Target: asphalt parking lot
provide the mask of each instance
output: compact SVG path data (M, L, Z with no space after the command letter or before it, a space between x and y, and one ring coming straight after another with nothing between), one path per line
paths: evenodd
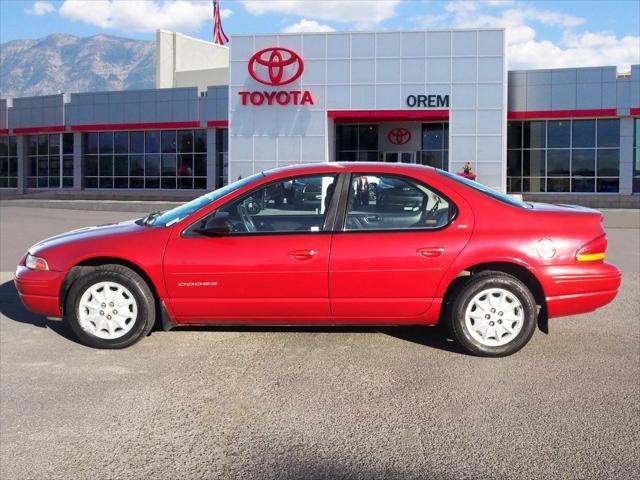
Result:
M471 479L638 478L640 474L640 230L629 228L609 229L609 259L624 271L622 292L614 302L599 312L552 321L550 336L537 332L528 346L513 357L483 360L465 355L439 333L425 328L216 328L158 331L131 348L119 351L98 351L74 343L65 325L27 312L20 304L12 282L13 268L24 251L39 239L74 228L133 218L137 214L9 207L0 209L0 479L220 478L225 479Z

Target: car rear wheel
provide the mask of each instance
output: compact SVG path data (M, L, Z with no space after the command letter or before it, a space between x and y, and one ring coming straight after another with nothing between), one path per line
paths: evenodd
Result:
M155 322L155 304L153 295L147 283L134 270L118 265L105 265L93 270L79 278L72 286L66 301L65 317L75 335L81 343L96 348L113 349L124 348L135 343L148 334Z
M524 283L512 276L501 272L482 272L472 276L461 289L452 301L449 320L452 332L456 340L466 351L475 355L497 357L510 355L521 349L531 339L536 327L536 315L537 311L534 297Z

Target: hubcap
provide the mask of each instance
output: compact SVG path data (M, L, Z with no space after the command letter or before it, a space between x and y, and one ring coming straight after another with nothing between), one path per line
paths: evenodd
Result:
M474 296L469 303L465 312L465 325L469 333L476 341L485 346L495 347L504 345L515 339L523 327L524 321L524 312L521 304L517 297L507 290L500 288L490 288L482 291Z
M135 324L137 317L137 304L133 295L126 287L115 282L99 282L89 287L81 297L78 309L78 317L81 328L88 333L98 338L110 340L120 338L129 332Z

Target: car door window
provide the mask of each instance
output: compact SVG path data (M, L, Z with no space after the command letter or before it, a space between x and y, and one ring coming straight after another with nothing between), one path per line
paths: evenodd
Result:
M404 177L389 175L377 175L359 174L352 176L347 203L347 208L344 229L348 231L369 230L428 229L440 228L448 224L452 218L455 208L453 204L440 194L420 182Z
M232 233L258 233L315 232L322 231L326 215L333 193L336 177L332 175L311 175L277 181L261 187L242 197L232 201L225 205L217 211L215 215L222 215L230 225ZM204 218L203 224L207 222Z

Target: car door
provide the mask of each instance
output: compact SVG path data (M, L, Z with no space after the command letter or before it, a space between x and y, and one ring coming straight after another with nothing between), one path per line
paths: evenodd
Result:
M381 174L359 174L353 173L348 183L349 190L344 211L344 219L334 235L331 249L330 266L330 295L332 312L336 321L348 323L358 321L374 323L391 319L409 322L425 313L431 304L442 275L467 243L471 232L470 225L451 225L458 212L456 205L448 198L423 183L409 177Z
M312 175L299 178L279 180L257 188L239 198L232 200L170 240L164 256L165 281L172 309L178 321L189 323L219 323L245 321L253 323L309 323L325 321L330 318L328 294L328 267L331 233L325 229L325 220L330 209L335 175ZM201 233L213 216L223 220L227 232L213 237Z

